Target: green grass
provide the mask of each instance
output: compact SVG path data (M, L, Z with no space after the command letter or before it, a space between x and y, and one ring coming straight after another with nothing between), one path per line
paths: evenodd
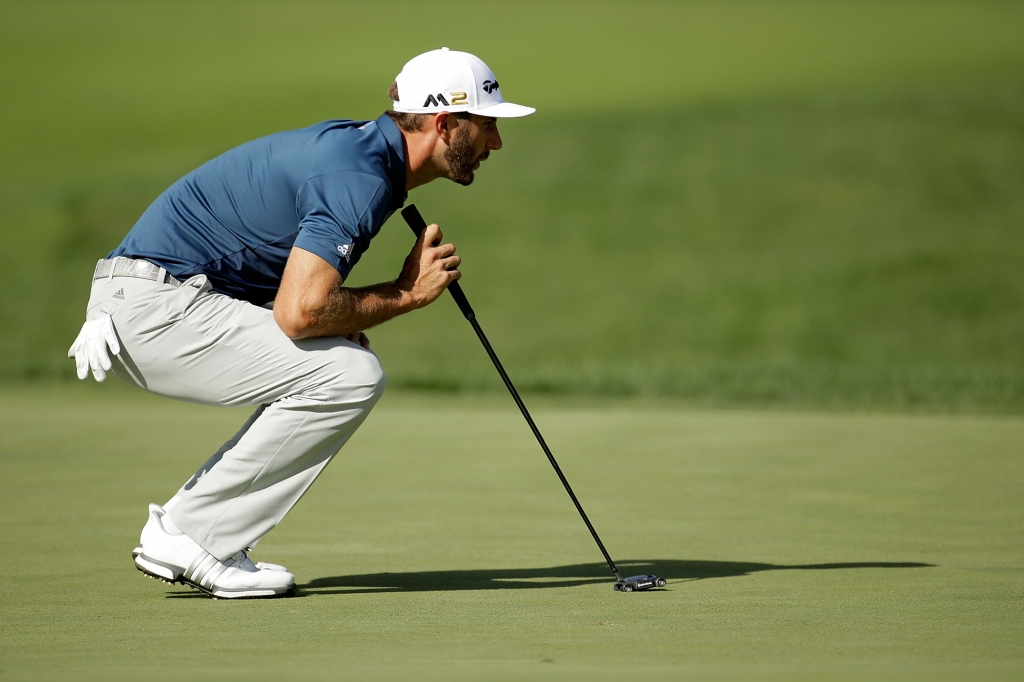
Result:
M562 394L663 396L709 405L779 405L1020 413L1024 408L1024 292L1019 275L1024 204L1024 8L1012 2L731 2L454 4L449 16L412 3L202 3L44 3L0 3L0 164L0 381L70 377L74 369L64 355L81 322L92 263L116 245L147 204L174 179L210 157L252 137L336 116L371 117L385 107L384 88L409 55L442 44L478 51L496 68L508 97L539 106L538 116L503 125L506 148L489 160L474 187L430 186L412 194L427 217L442 222L465 256L466 289L515 379L528 389ZM448 301L374 332L393 386L450 391L501 390L484 358ZM396 218L354 273L353 284L393 277L408 247L407 228Z
M1024 422L1018 417L951 417L696 410L639 402L599 407L538 401L535 415L611 552L628 571L655 571L671 579L666 591L630 595L614 594L600 556L510 400L390 395L282 525L259 545L255 558L286 563L303 586L296 600L217 602L143 578L129 560L149 501L163 501L246 414L169 402L116 384L72 388L8 387L0 398L0 678L151 679L409 678L428 679L737 679L1017 679L1024 670L1024 502Z
M468 292L506 360L526 386L554 391L672 395L697 399L843 405L926 406L1019 410L1024 404L1024 283L1018 273L1024 258L1024 79L1017 82L725 105L632 117L624 135L617 120L590 118L551 125L508 150L509 161L480 183L499 209L483 223L474 216L478 205L460 201L423 201L459 230ZM377 333L389 371L397 382L479 387L496 385L490 368L449 308L412 317ZM406 235L399 229L385 236L378 263L399 251ZM516 173L533 162L533 173Z
M1012 2L819 1L418 3L416 2L0 2L0 648L0 679L822 679L1019 679L1024 671L1024 351L1024 40L1024 5ZM129 558L150 501L162 501L242 422L246 413L175 404L121 386L25 382L70 378L73 365L64 355L82 320L92 264L116 245L152 199L181 174L249 138L334 117L373 118L386 106L385 87L409 56L442 45L478 52L497 70L506 97L539 107L537 116L501 125L505 143L468 190L447 184L418 189L411 198L460 245L469 298L606 542L625 569L667 575L667 590L630 596L613 593L599 554L456 308L447 300L370 333L394 388L334 464L254 556L290 566L302 587L296 600L218 602L141 578ZM408 229L395 219L354 272L354 284L393 277L409 245Z

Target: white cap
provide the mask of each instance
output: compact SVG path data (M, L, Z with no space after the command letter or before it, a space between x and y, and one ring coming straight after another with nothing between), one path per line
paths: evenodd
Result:
M445 47L419 55L408 62L396 79L400 101L394 103L394 111L421 114L437 113L442 111L455 112L466 112L492 117L505 118L526 116L535 112L534 108L503 101L496 77L483 61L469 53L450 50Z

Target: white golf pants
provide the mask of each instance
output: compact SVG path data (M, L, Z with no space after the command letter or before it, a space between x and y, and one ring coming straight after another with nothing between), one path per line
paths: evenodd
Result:
M169 513L176 526L221 561L256 542L280 522L363 421L384 390L386 379L375 354L337 336L292 341L278 328L271 310L213 292L205 276L194 277L179 287L131 277L104 278L93 282L87 316L91 321L104 313L110 314L122 346L121 361L113 359L113 370L120 379L162 396L217 406L259 406L240 431L206 462L179 491L180 499Z

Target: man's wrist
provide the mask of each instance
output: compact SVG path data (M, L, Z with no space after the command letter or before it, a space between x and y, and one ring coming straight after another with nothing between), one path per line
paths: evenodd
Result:
M399 278L393 282L394 289L397 293L399 301L398 306L401 312L403 313L418 309L424 306L425 302L414 293L413 287L405 283Z

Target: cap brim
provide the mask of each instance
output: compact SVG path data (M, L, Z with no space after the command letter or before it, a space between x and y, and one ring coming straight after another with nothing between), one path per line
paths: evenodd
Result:
M507 102L502 102L490 106L472 109L468 112L478 115L499 118L514 118L527 116L535 113L536 109L534 108Z

